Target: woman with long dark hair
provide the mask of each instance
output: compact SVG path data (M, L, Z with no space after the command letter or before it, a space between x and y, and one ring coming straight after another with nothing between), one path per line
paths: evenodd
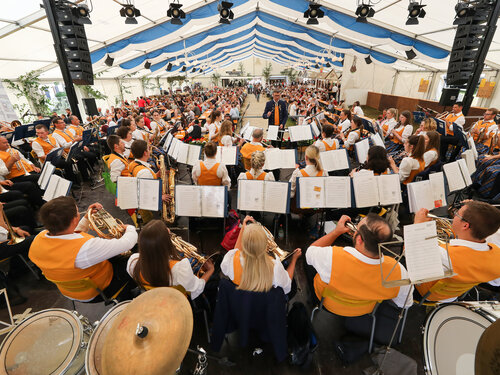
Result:
M405 185L413 181L417 174L421 172L425 169L425 163L423 157L425 150L425 140L423 136L412 135L408 139L404 144L404 147L409 156L403 158L399 167L397 167L393 159L390 159L392 169L400 175L400 181Z
M399 117L399 121L398 125L393 128L387 135L386 148L388 153L392 155L400 151L405 146L403 146L407 139L412 135L413 131L413 127L411 124L412 116L411 112L407 111L402 111Z
M423 136L425 140L425 152L423 156L425 163L426 168L431 166L435 164L439 160L440 140L440 134L436 131L426 131Z

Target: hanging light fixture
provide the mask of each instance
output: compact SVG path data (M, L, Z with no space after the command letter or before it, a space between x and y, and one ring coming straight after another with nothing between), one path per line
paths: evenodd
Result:
M361 2L358 1L358 6L355 13L357 17L356 22L367 23L367 18L372 17L374 16L375 12L372 5L370 0L366 1L367 0L361 0Z
M152 64L148 61L146 61L145 65L144 63L144 68L146 69L150 69L150 68Z
M139 17L141 14L140 10L135 7L131 0L127 0L127 3L123 5L123 6L120 11L120 15L121 17L125 17L125 24L136 24L138 23L136 17Z
M92 24L91 19L90 21L89 14L90 12L88 7L86 4L82 4L72 8L72 9L73 14L78 20L81 24Z
M105 60L105 64L110 67L112 66L114 62L114 58L113 58L108 54Z
M230 24L230 19L231 21L234 17L234 13L230 9L233 5L233 3L225 1L221 1L218 5L218 9L220 16L220 18L219 23L224 24Z
M309 25L314 24L316 25L319 24L318 18L323 18L324 16L324 11L320 9L320 4L316 3L316 1L315 0L311 0L308 8L304 13L304 18L308 19L306 23Z
M423 5L422 6L421 1L415 0L410 0L410 2L408 8L408 13L409 11L407 22L406 20L406 25L415 25L419 23L418 18L424 18L426 14L425 10L423 8L427 5Z
M368 65L372 63L372 60L370 55L366 57L365 60L366 64Z
M171 19L171 23L174 24L178 25L182 25L184 23L180 20L185 18L186 16L183 10L181 9L183 5L179 3L179 0L174 0L170 3L168 11L167 12L167 16L172 18Z

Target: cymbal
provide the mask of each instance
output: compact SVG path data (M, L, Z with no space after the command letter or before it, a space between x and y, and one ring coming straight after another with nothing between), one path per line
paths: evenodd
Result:
M481 336L476 349L475 360L475 375L495 375L500 373L500 320L498 320L490 325Z
M192 310L186 297L176 289L163 287L150 290L137 297L122 311L113 324L103 344L102 360L103 364L103 374L110 375L136 374L163 375L174 374L184 357L191 339L193 324Z

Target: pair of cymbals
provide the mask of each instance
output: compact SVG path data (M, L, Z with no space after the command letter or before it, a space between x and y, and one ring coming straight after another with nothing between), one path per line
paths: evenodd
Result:
M500 374L500 319L499 319L488 327L481 336L476 349L475 360L475 375L496 375Z
M134 299L117 317L104 341L102 357L104 375L131 375L136 374L165 375L174 374L179 367L190 343L193 326L193 319L191 307L185 295L173 288L155 288Z

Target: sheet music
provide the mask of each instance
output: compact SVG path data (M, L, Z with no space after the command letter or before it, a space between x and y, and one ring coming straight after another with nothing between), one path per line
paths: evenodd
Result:
M189 144L183 142L179 142L179 144L177 146L177 155L176 159L178 163L180 163L187 164L189 149Z
M238 210L245 211L264 211L264 181L256 180L238 180Z
M380 205L390 205L395 204L402 203L402 198L400 182L399 178L399 174L390 174L384 175L376 176L378 188L379 196L379 201Z
M62 196L67 196L71 186L72 182L69 180L62 178L58 176L59 178L54 196L53 195L52 199L55 198ZM56 175L51 175L54 176Z
M175 209L177 217L178 216L202 217L201 198L201 190L199 186L189 185L176 185L175 190Z
M325 207L325 178L321 177L300 177L296 180L298 180L300 195L299 193L300 204L300 208L320 208Z
M438 244L435 221L421 223L404 226L404 239L406 266L410 280L413 284L426 279L436 279L444 276L444 271L441 259L440 250Z
M288 182L264 181L264 196L265 200L263 206L263 211L269 212L276 213L286 214L290 198L289 191L290 193L290 183Z
M319 137L321 134L320 130L318 124L319 126L319 115L310 123L314 138L315 137ZM320 114L323 114L323 118L324 118L324 114L322 113Z
M438 208L447 205L446 195L444 181L444 175L442 171L437 173L433 173L429 175L429 179L431 187L434 204L434 208Z
M432 191L432 186L429 180L414 182L407 184L408 194L409 200L410 212L414 213L423 208L430 210L435 208L435 202Z
M347 176L343 177L332 176L324 178L325 192L325 207L332 208L347 208L351 207L351 178Z
M163 146L163 148L166 152L167 151L171 144L173 137L172 133L170 132L169 132Z
M226 194L224 186L200 186L201 190L201 212L203 217L225 217L225 196Z
M139 197L138 208L146 210L155 211L159 211L160 203L162 199L160 192L161 192L161 185L162 181L153 179L138 179L138 185Z
M278 140L278 136L279 126L273 125L269 125L268 127L266 139L269 140L276 141Z
M469 149L471 149L473 153L475 161L476 160L478 159L478 154L477 149L475 145L475 143L472 137L469 136L467 139L467 142L469 146Z
M139 206L137 190L138 188L137 182L137 178L133 177L118 177L117 182L117 206L123 209L134 209Z
M347 151L344 149L338 149L336 150L324 151L320 153L320 158L323 168L328 171L333 171L338 170L349 169L349 163L347 155Z
M187 164L193 166L197 164L200 159L202 147L198 145L189 145L189 151L188 155Z
M287 127L290 135L290 139L292 142L296 142L300 141L313 139L312 130L311 132L311 127L308 123L307 125L300 125Z
M470 172L467 165L465 160L463 159L459 159L458 162L461 172L465 182L466 186L470 186L472 183L471 177L472 172Z
M49 201L55 198L62 196L66 196L68 192L71 185L71 181L65 179L52 173L44 194L42 198L46 201Z
M178 143L182 143L176 138L173 138L170 146L168 150L167 154L175 159L174 154L175 156L177 155L176 151Z
M280 162L280 168L283 169L292 169L296 168L297 161L296 158L296 150L294 149L289 149L285 150L280 150L279 156Z
M356 154L358 159L359 164L360 163L364 163L367 159L368 151L370 147L368 138L355 143Z
M372 171L368 171L368 173L355 173L352 179L353 183L356 206L358 208L370 207L377 206L379 203L378 189L376 188L377 182L375 177Z
M250 124L249 120L240 130L240 134L243 138L243 135L247 129L250 125Z
M465 159L466 164L470 174L472 175L476 170L475 161L473 150L469 149L468 149L461 155L463 159Z
M43 167L43 169L38 180L38 184L40 187L40 189L45 190L49 182L50 178L54 172L56 168L53 164L49 163L45 163Z
M217 150L216 159L217 161L226 165L237 165L237 156L238 150L237 146L231 146L227 147L223 146L218 146Z
M465 188L466 186L458 161L456 161L451 163L447 163L443 165L443 169L447 180L450 192L453 192Z
M371 136L372 141L375 145L384 147L385 149L385 144L381 137L379 133L377 133Z
M253 131L257 128L253 126L247 126L244 128L246 128L244 132L243 131L242 136L245 140L249 141L252 141L252 137Z

